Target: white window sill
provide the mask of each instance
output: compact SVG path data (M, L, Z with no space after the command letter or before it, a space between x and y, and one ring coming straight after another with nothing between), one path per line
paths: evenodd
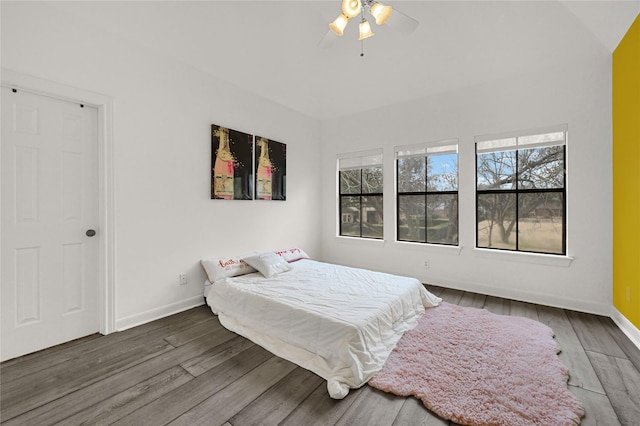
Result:
M513 261L527 263L545 265L563 267L569 267L574 258L570 256L543 254L520 252L514 252L502 250L498 250L474 248L473 252L476 257L482 258Z
M439 244L434 244L414 242L398 241L394 241L398 248L409 248L412 250L419 249L431 252L445 254L454 255L459 256L462 250L462 246L458 246Z
M360 237L340 236L336 236L336 242L351 244L351 243L358 244L367 244L375 246L383 246L386 240L382 239L364 238Z

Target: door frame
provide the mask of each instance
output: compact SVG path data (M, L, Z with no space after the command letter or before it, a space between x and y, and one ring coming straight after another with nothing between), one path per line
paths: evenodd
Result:
M2 68L0 79L2 86L56 99L87 105L98 109L98 200L99 220L98 229L102 237L99 246L99 257L98 274L99 278L100 334L108 334L116 331L115 280L115 212L113 152L113 99L109 96L58 83L8 69Z

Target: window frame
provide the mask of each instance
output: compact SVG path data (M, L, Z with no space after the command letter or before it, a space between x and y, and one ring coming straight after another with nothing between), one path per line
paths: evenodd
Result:
M459 203L460 198L459 193L459 139L448 139L440 141L406 146L399 146L395 147L395 193L396 199L395 220L396 242L423 244L451 247L459 247L460 240L459 231L460 216ZM429 241L428 226L429 221L428 206L429 196L438 196L440 195L455 195L456 211L456 241L451 243L439 241ZM400 225L401 227L400 216L401 197L424 196L424 226L425 232L424 241L413 239L401 239ZM438 191L429 189L428 156L434 156L443 155L448 153L451 154L455 153L457 157L456 184L456 190L450 190ZM424 191L400 191L400 172L399 161L404 158L421 158L424 160L425 172Z
M338 222L338 237L365 239L368 240L384 240L384 212L380 210L382 233L380 237L369 236L363 235L363 199L370 197L380 197L382 206L384 203L384 191L383 189L384 181L383 153L382 148L370 151L338 155L337 166L337 194L338 198L337 206L338 212L337 216ZM359 235L343 235L343 198L354 197L359 198ZM380 192L363 192L363 170L370 168L381 168L382 184L380 188ZM342 184L341 173L350 170L360 170L360 191L352 193L342 193Z
M554 256L567 256L567 155L568 127L566 124L552 127L495 135L476 136L475 141L475 237L475 245L476 249L507 252ZM562 215L561 252L539 251L520 249L520 234L519 230L520 222L519 212L520 208L520 196L528 194L559 194L562 198ZM493 194L507 194L515 196L515 210L514 227L512 231L515 235L515 248L508 248L479 246L480 237L479 216L480 199L482 195L490 195ZM522 151L534 148L554 147L555 146L562 146L562 188L519 188L519 174L520 160L519 155ZM495 188L489 189L479 189L478 184L478 157L484 152L515 152L515 170L513 174L515 178L515 187L506 189ZM563 132L562 140L529 144L525 143L519 144L520 138ZM507 140L515 138L515 144L504 144L501 148L485 150L479 153L478 147L480 143L495 141Z

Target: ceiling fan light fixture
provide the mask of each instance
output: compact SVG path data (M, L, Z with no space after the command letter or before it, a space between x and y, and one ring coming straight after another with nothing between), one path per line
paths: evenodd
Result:
M388 22L392 25L393 29L408 34L414 31L418 24L418 21L387 5L376 0L341 0L342 13L333 22L329 23L329 30L318 46L327 47L331 40L337 39L333 35L342 36L349 21L359 15L361 15L359 26L359 39L362 47L364 44L363 40L371 37L375 35L371 28L371 24L367 20L366 16L367 11L375 21L377 25L381 26ZM361 50L361 56L365 55ZM393 19L389 21L392 16L393 13Z
M360 0L342 0L342 10L345 16L352 18L356 16L360 13L362 8L362 4Z
M349 17L344 14L340 14L333 22L329 24L329 27L333 32L339 36L342 36L345 28L349 20Z
M369 23L367 20L363 19L361 23L359 25L359 40L363 40L367 38L371 37L375 35L372 31Z
M370 12L375 19L377 25L383 25L390 17L393 10L391 6L380 4L382 3L374 2L370 7Z

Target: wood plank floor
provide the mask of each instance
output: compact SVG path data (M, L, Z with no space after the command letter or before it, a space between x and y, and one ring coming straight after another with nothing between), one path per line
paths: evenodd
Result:
M364 386L338 402L329 398L324 381L314 374L275 356L251 342L224 329L206 305L122 332L104 336L94 335L0 364L0 420L3 425L75 425L84 424L111 425L214 425L235 426L258 425L453 425L431 413L416 398L401 398ZM449 303L486 309L499 314L529 317L548 325L554 330L562 351L559 355L570 371L569 389L583 402L586 412L582 425L640 425L640 352L609 318L436 287L427 287Z

